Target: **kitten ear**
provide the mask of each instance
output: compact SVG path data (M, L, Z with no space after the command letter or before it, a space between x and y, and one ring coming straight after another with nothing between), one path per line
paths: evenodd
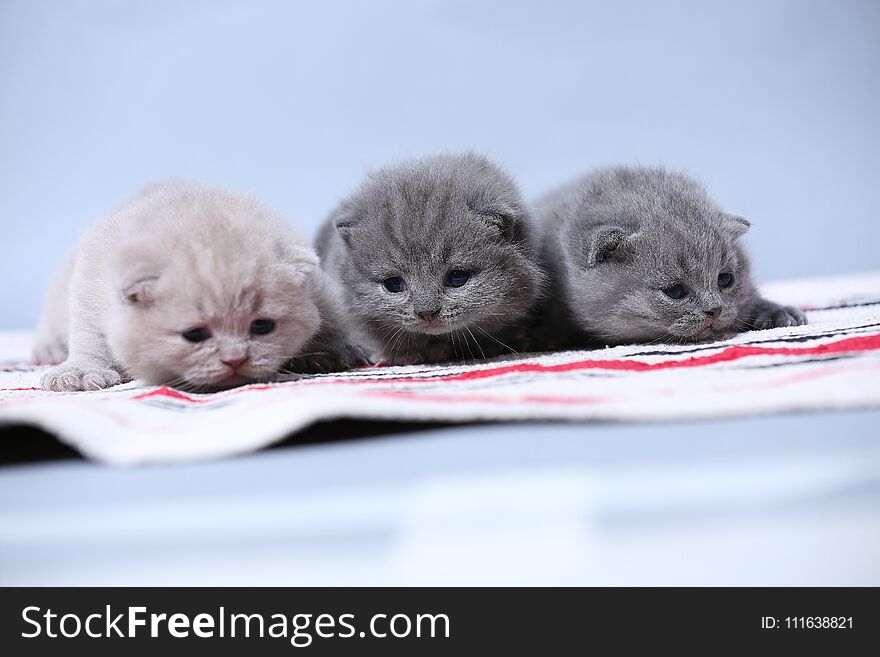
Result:
M319 260L315 250L304 244L297 239L289 236L280 240L274 245L276 257L279 263L292 266L307 272L313 270L318 264Z
M351 247L352 245L353 233L355 232L355 228L349 224L335 224L336 230L347 246Z
M121 291L122 296L125 301L133 305L137 305L142 307L149 306L154 300L154 293L158 276L148 276L137 280L125 286Z
M728 214L724 214L721 221L723 228L731 234L731 236L735 239L743 235L749 230L751 223L745 218L741 216Z
M502 238L509 241L514 241L519 238L519 229L520 223L518 220L522 213L519 209L504 203L495 203L484 207L471 207L471 210L475 213L478 218L491 228L497 231Z
M588 245L586 266L591 269L604 262L612 260L622 261L629 257L632 253L631 237L622 228L615 226L602 226L593 236Z
M351 247L353 238L357 231L357 226L361 221L356 217L344 217L334 221L334 227L347 246Z
M305 273L310 272L318 266L319 262L319 258L315 250L310 247L298 244L294 244L287 247L284 260L289 264L301 270Z
M310 247L295 243L291 243L284 246L284 255L278 265L280 274L287 280L291 281L298 284L305 280L312 274L319 264L319 258L316 252Z

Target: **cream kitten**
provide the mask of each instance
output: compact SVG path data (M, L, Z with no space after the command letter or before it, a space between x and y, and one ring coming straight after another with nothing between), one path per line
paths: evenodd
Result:
M275 379L290 366L290 358L313 354L320 361L314 369L330 369L359 363L357 354L338 347L345 344L334 326L321 326L322 305L335 316L335 293L321 277L316 254L274 212L253 199L227 191L185 182L166 182L149 187L87 231L48 294L34 352L37 363L65 361L43 376L42 388L55 391L97 390L137 377L150 384L166 384L194 390L220 389L254 381Z

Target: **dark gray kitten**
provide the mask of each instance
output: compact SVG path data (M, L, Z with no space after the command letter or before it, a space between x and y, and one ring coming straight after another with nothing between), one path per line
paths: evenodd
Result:
M739 239L751 225L745 218L728 214L715 205L700 184L686 176L660 168L616 167L598 170L539 200L537 209L545 227L545 256L554 274L555 287L545 321L554 338L547 345L557 348L583 345L592 342L608 344L661 341L680 342L712 340L739 331L806 324L802 311L766 300L759 295L751 279L749 260Z
M405 364L485 357L526 349L527 333L522 326L541 293L544 274L540 264L539 243L528 208L512 178L483 156L467 153L459 155L443 154L403 162L371 173L359 188L333 211L316 239L322 267L338 282L354 325L377 357L390 364Z

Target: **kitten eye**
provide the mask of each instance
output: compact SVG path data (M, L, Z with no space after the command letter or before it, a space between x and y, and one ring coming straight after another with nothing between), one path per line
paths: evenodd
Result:
M187 330L181 333L181 336L186 340L193 343L198 343L207 340L211 335L209 329L202 327L198 327Z
M725 272L718 275L718 284L720 288L725 288L729 287L733 284L734 280L733 274Z
M265 319L257 319L252 322L250 326L250 333L256 335L266 335L271 333L275 328L275 323L273 320Z
M687 295L687 289L681 284L675 284L663 289L662 292L669 297L676 300L679 300L683 298Z
M384 287L390 292L394 293L398 293L403 292L406 288L406 283L403 278L398 276L386 278L383 282Z
M462 270L452 270L447 275L445 283L446 286L455 288L463 286L470 278L470 273Z

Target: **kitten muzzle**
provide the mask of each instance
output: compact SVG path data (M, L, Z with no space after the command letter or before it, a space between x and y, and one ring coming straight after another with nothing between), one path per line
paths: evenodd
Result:
M415 323L411 330L413 329L417 332L433 335L440 335L452 332L454 329L446 323L439 320L432 320L428 321L420 321Z

